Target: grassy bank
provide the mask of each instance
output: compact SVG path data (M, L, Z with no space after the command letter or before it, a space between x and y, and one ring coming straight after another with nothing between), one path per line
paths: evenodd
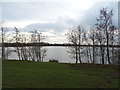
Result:
M78 65L72 64L65 64L49 62L41 62L23 61L3 61L2 66L3 64L3 78L2 78L3 80L2 85L3 83L3 88L117 88L118 86L118 73L117 66L109 65L102 65L84 64L76 64Z

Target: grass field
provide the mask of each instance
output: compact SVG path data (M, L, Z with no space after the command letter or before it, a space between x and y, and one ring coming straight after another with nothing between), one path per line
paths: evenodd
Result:
M19 61L15 60L17 61L3 61L2 64L3 67L2 68L3 78L2 85L3 88L118 88L118 66L110 65L102 65L84 64L66 64L62 63L46 62L41 62L23 61Z

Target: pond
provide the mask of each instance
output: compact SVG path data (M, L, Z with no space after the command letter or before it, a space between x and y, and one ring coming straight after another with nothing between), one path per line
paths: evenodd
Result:
M46 49L47 49L47 55L44 59L44 62L47 62L51 59L55 59L59 61L59 62L68 63L75 63L75 60L70 58L70 56L68 55L71 55L67 52L67 48L66 47L62 47L54 46L52 47L42 47ZM18 59L17 53L13 52L9 55L8 59Z

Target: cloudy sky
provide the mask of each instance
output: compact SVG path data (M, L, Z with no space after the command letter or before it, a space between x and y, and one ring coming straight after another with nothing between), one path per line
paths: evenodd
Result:
M0 5L0 13L3 13L1 14L0 15L0 20L2 23L2 25L9 28L18 27L21 31L25 33L34 29L35 29L41 32L45 35L48 36L45 40L51 43L63 43L67 42L65 34L68 32L69 28L79 24L83 24L86 28L88 28L96 23L96 16L97 18L99 14L99 10L104 7L108 7L108 11L109 10L113 9L114 16L113 17L113 25L114 23L117 27L118 17L118 0L107 0L106 2L93 0L28 0L30 1L24 0L19 1L17 0L10 0L8 3L8 0L3 0L3 1Z

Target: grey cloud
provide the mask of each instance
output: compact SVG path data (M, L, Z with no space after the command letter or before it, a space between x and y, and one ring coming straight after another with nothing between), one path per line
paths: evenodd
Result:
M52 23L34 23L29 25L24 28L20 29L23 31L29 31L35 29L41 31L46 31L46 32L50 30L51 29L55 31L56 32L64 32L64 30L69 29L69 27L80 24L82 24L88 27L91 26L93 26L96 22L96 17L100 16L99 15L99 9L103 7L108 7L108 9L113 9L114 14L113 18L113 22L116 26L118 22L117 20L118 20L117 16L118 18L117 2L108 2L106 3L104 2L98 3L97 2L94 6L87 10L83 12L84 14L84 16L83 17L79 16L77 20L74 20L67 16L63 16L58 18L56 22ZM58 12L62 9L63 11L62 4L60 3L44 3L46 2L34 3L16 3L15 2L9 3L8 2L3 4L3 19L8 21L13 20L11 21L18 20L28 20L35 19L39 20L41 17L44 20L48 20L45 18L50 18L55 19L52 17L56 17L55 12L57 13Z
M35 29L41 31L46 31L46 32L50 30L54 30L54 32L63 32L68 29L69 29L69 26L76 24L76 21L75 21L70 18L66 16L66 17L57 18L59 19L54 23L37 23L31 24L25 27L25 28L29 30L30 29Z
M99 10L104 7L108 7L108 11L109 10L113 9L114 16L113 17L113 24L117 26L118 21L116 20L119 20L115 17L118 17L118 11L117 2L108 2L110 3L106 2L108 3L102 2L98 2L100 3L96 3L94 6L87 10L83 12L85 14L83 15L85 16L81 17L82 16L78 17L77 21L74 20L66 16L62 17L59 17L57 21L54 23L37 23L28 25L26 28L31 28L32 30L32 28L43 31L49 31L51 29L55 31L56 32L62 32L67 29L68 31L69 27L76 25L81 24L82 24L86 26L86 27L90 27L95 25L96 23L96 19L99 15Z
M53 15L61 9L59 8L63 6L62 5L61 3L53 2L52 3L48 2L3 2L2 5L3 13L2 11L3 16L2 17L4 21L16 21L20 20L18 21L25 20L37 20L46 19L51 18L47 16L51 16L56 17Z
M0 23L2 20L2 3L0 3Z
M79 23L80 21L83 25L84 24L89 27L90 26L94 26L96 22L96 18L99 16L99 10L104 7L108 7L108 11L109 10L113 9L113 14L114 12L113 19L113 24L117 26L118 20L117 22L118 18L118 8L117 4L118 6L117 2L99 2L97 3L91 8L84 12L85 13L82 19L79 20Z
M34 23L36 24L31 24L25 27L28 28L33 29L31 28L36 29L42 31L44 31L52 29L60 31L61 30L65 28L65 27L59 24L51 23Z

